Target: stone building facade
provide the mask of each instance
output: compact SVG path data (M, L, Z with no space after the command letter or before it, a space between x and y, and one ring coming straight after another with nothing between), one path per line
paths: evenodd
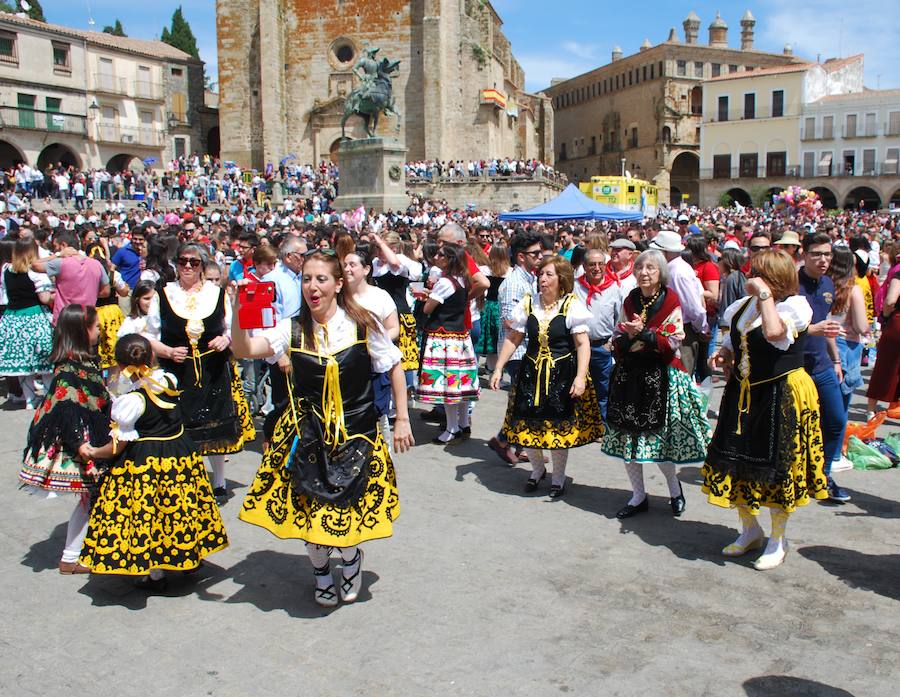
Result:
M703 81L720 75L754 70L797 61L787 45L783 54L762 52L754 48L755 19L748 10L741 20L741 48L728 47L728 26L718 14L708 28L708 44L698 42L701 21L693 12L684 20L684 39L679 41L673 28L665 42L654 46L646 39L637 53L627 56L616 46L609 64L570 79L558 80L544 92L553 100L557 167L573 181L584 181L595 175L621 174L624 168L634 176L652 181L659 187L660 202L697 204L699 194L700 131L703 108Z
M318 162L336 153L345 97L359 82L351 70L367 45L381 47L378 56L400 61L400 72L394 80L394 100L401 115L400 130L410 160L500 157L535 158L552 163L553 112L548 98L524 92L524 72L513 56L499 17L488 0L381 0L217 0L217 16L222 158L256 169L292 155L302 162ZM386 116L379 125L379 135L396 135L397 120ZM354 116L348 122L348 136L363 137L362 121Z
M203 62L165 43L80 30L0 12L0 167L5 168L20 162L42 169L59 162L81 168L107 168L115 172L153 157L157 169L181 152L206 151L209 132L217 127L217 112L204 106Z

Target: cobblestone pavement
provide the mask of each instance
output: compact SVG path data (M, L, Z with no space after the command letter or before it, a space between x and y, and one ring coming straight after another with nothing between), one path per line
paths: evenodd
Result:
M174 575L166 596L146 596L123 578L60 576L56 570L71 506L70 499L37 500L17 490L15 477L30 413L3 410L0 446L6 465L6 504L0 520L0 571L4 611L0 620L0 695L181 695L424 695L710 695L715 697L789 695L878 697L897 694L897 648L900 644L900 555L898 551L900 472L845 472L838 479L854 496L847 505L813 504L793 515L787 532L792 547L784 566L769 572L754 571L751 558L725 561L719 552L735 535L736 515L704 503L695 466L680 468L688 509L681 519L672 518L664 480L655 468L646 468L651 512L620 523L613 514L629 497L624 469L591 444L570 457L568 494L560 501L521 492L529 470L505 466L485 445L502 418L506 394L486 391L476 409L471 441L447 450L426 443L396 459L403 511L392 539L366 544L364 588L358 603L325 612L313 603L311 569L301 542L278 540L265 531L236 520L243 496L259 461L258 447L233 457L227 471L235 496L222 511L232 544L192 577ZM437 432L412 415L418 442L427 443Z

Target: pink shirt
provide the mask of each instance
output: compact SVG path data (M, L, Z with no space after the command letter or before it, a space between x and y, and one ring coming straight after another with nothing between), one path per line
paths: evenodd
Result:
M61 260L58 266L52 263L48 264L47 273L56 281L56 292L53 311L53 323L55 324L62 309L70 304L89 305L96 305L99 289L108 283L108 276L102 265L95 259L83 256L73 256Z

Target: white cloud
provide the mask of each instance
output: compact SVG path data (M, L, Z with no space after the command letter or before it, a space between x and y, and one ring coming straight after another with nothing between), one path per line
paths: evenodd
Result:
M583 43L572 40L562 42L562 48L569 53L579 58L586 60L596 60L596 53L598 48L598 44L588 43Z
M572 57L561 54L529 53L521 53L516 55L525 72L527 90L535 92L549 87L552 79L557 78L570 78L598 67L600 63L595 60L584 59L576 56Z
M795 54L814 61L819 56L824 60L831 57L845 57L860 53L865 53L865 86L887 88L900 87L900 49L896 31L889 28L896 25L897 0L857 0L849 4L844 0L818 0L814 8L805 9L794 5L786 5L780 0L766 0L767 10L761 14L757 27L761 40L770 50L779 50L784 43L792 43Z

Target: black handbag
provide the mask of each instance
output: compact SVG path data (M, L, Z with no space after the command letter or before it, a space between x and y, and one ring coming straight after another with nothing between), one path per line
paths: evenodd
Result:
M308 403L302 404L297 426L298 431L291 449L286 466L296 493L302 493L319 502L327 504L344 505L357 501L364 495L371 471L370 463L374 448L372 442L361 436L352 437L337 446L330 446L325 443L321 417Z

